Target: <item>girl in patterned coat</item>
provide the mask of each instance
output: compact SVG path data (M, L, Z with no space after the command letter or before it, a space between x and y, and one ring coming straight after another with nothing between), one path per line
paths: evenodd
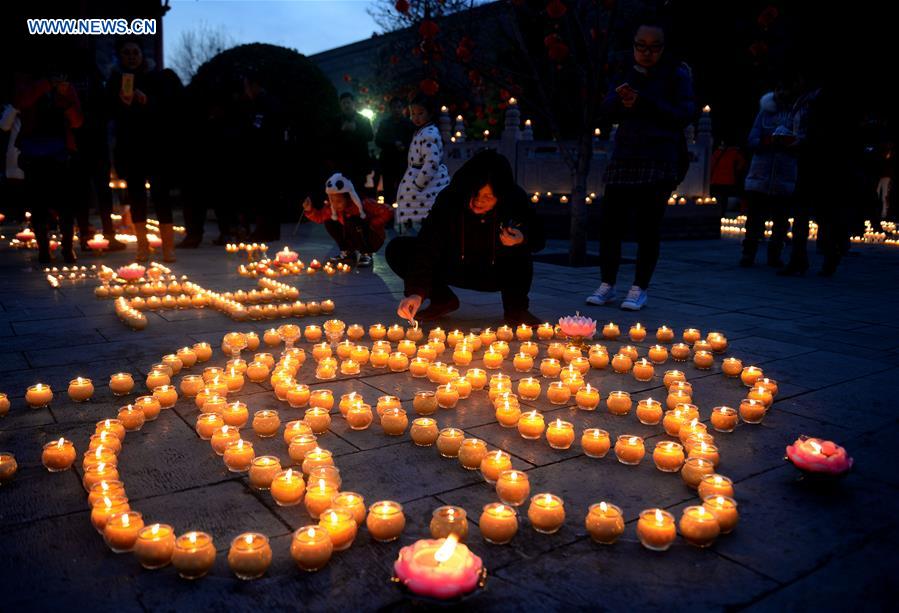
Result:
M417 130L409 147L407 168L400 184L397 196L397 220L410 229L413 222L419 221L426 217L434 203L439 192L449 184L448 170L443 163L443 146L441 136L434 122L433 103L423 96L417 96L410 103L410 118Z

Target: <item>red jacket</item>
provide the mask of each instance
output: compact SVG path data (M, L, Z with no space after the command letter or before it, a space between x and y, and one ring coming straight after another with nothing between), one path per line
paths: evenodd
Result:
M379 248L386 238L385 226L393 217L393 209L387 205L381 204L370 198L366 198L361 202L365 212L364 219L373 235L377 238L376 245L371 245L375 249ZM335 212L330 206L326 205L319 209L311 208L305 211L305 216L313 222L321 224L334 219ZM345 223L346 219L352 217L359 218L359 209L354 203L350 203L342 212L336 214L336 221L341 224Z

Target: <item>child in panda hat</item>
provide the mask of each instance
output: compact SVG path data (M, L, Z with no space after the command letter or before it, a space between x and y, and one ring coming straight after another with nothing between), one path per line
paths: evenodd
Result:
M392 209L371 199L360 199L351 181L340 173L335 173L326 182L325 189L328 199L328 204L319 208L313 207L311 199L307 197L303 204L304 214L311 221L322 224L337 244L340 251L339 259L344 262L351 261L362 267L372 265L372 254L382 246L385 240L385 226L393 217Z

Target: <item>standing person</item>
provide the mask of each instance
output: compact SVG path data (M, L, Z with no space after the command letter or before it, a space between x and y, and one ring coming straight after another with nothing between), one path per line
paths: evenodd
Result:
M386 237L385 226L393 216L392 208L369 198L361 199L350 180L337 172L326 181L325 189L330 206L316 209L308 196L303 202L304 215L313 222L323 224L338 246L340 253L337 259L345 263L354 263L360 267L370 267L372 263L372 256L383 244Z
M796 79L789 77L781 80L776 89L762 96L759 111L747 141L753 155L745 181L748 205L746 225L746 235L743 241L743 253L739 265L747 268L754 264L759 242L764 236L765 220L773 219L772 234L768 241L767 265L777 268L782 267L781 254L789 227L788 217L793 210L792 199L796 186L798 171L798 153L800 145L800 128L805 110L804 98L798 95L798 83Z
M147 261L149 254L146 225L148 204L145 183L149 179L151 195L158 217L164 262L175 262L172 204L170 195L176 164L173 159L178 151L176 122L180 111L180 97L183 86L175 73L169 70L161 72L151 70L144 57L140 43L129 38L119 45L119 66L107 83L107 96L114 125L115 144L113 154L114 164L118 177L125 178L137 240L136 261Z
M420 94L409 103L410 117L413 124L417 129L410 144L407 161L408 166L400 183L397 195L398 213L398 220L408 227L415 221L421 220L427 216L438 195L450 182L448 171L443 161L443 143L438 129L434 122L436 115L434 101Z
M356 111L356 100L351 92L343 92L339 99L340 111L335 132L334 146L336 153L334 161L335 167L359 189L364 188L367 175L371 172L372 166L369 151L369 144L373 138L373 132L371 123L367 118Z
M398 306L397 314L404 319L434 320L457 309L461 303L449 285L485 292L501 292L506 323L536 325L541 321L529 312L529 295L533 274L532 254L541 250L545 244L542 229L526 193L515 182L509 160L494 151L485 150L476 154L457 171L448 187L439 194L416 237L396 237L388 244L385 254L389 266L404 282L404 298ZM431 299L428 308L419 310L425 299Z
M57 211L62 235L61 250L66 263L73 263L77 261L73 246L74 234L74 209L68 192L78 185L71 165L77 148L74 132L84 121L76 91L63 72L50 72L48 77L31 80L22 77L17 85L14 105L21 112L22 126L18 136L17 146L20 151L19 164L25 174L26 194L31 205L33 230L38 244L38 262L50 263L49 219L52 210Z
M380 148L380 168L383 184L383 191L385 203L390 204L396 202L399 184L405 172L409 146L416 128L404 114L405 105L403 100L395 96L390 102L390 115L382 120L378 127L374 143Z
M589 305L606 305L615 299L615 285L621 258L621 244L626 231L628 213L633 212L639 221L636 227L638 248L635 279L620 308L627 310L639 310L646 304L648 287L659 256L660 229L668 197L684 177L689 164L684 129L697 116L689 67L665 55L665 31L662 26L646 22L637 29L633 43L634 65L615 81L615 86L602 104L602 112L612 121L618 123L612 157L605 173L605 191L600 214L600 252L601 284L586 300Z

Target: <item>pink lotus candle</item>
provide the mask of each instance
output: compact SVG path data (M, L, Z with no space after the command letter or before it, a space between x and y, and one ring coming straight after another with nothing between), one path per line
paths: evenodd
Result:
M298 259L298 253L291 251L286 245L282 250L277 253L276 258L277 263L282 264L295 263Z
M143 277L146 271L145 267L135 263L121 267L117 270L118 277L126 281L135 281Z
M831 441L808 437L802 435L793 444L786 447L787 458L798 468L804 472L827 476L840 476L848 472L853 464L853 460L847 453L845 449Z
M452 534L443 540L424 539L401 549L398 557L394 564L396 579L412 592L419 595L439 599L449 599L461 596L475 590L483 573L483 561L463 544L458 544L456 535Z
M99 252L104 250L109 247L109 240L105 238L102 234L98 233L93 236L93 238L87 240L87 245L91 250Z
M596 321L590 318L582 316L578 313L574 316L563 317L559 319L559 326L563 334L569 337L580 338L592 338L596 329Z

